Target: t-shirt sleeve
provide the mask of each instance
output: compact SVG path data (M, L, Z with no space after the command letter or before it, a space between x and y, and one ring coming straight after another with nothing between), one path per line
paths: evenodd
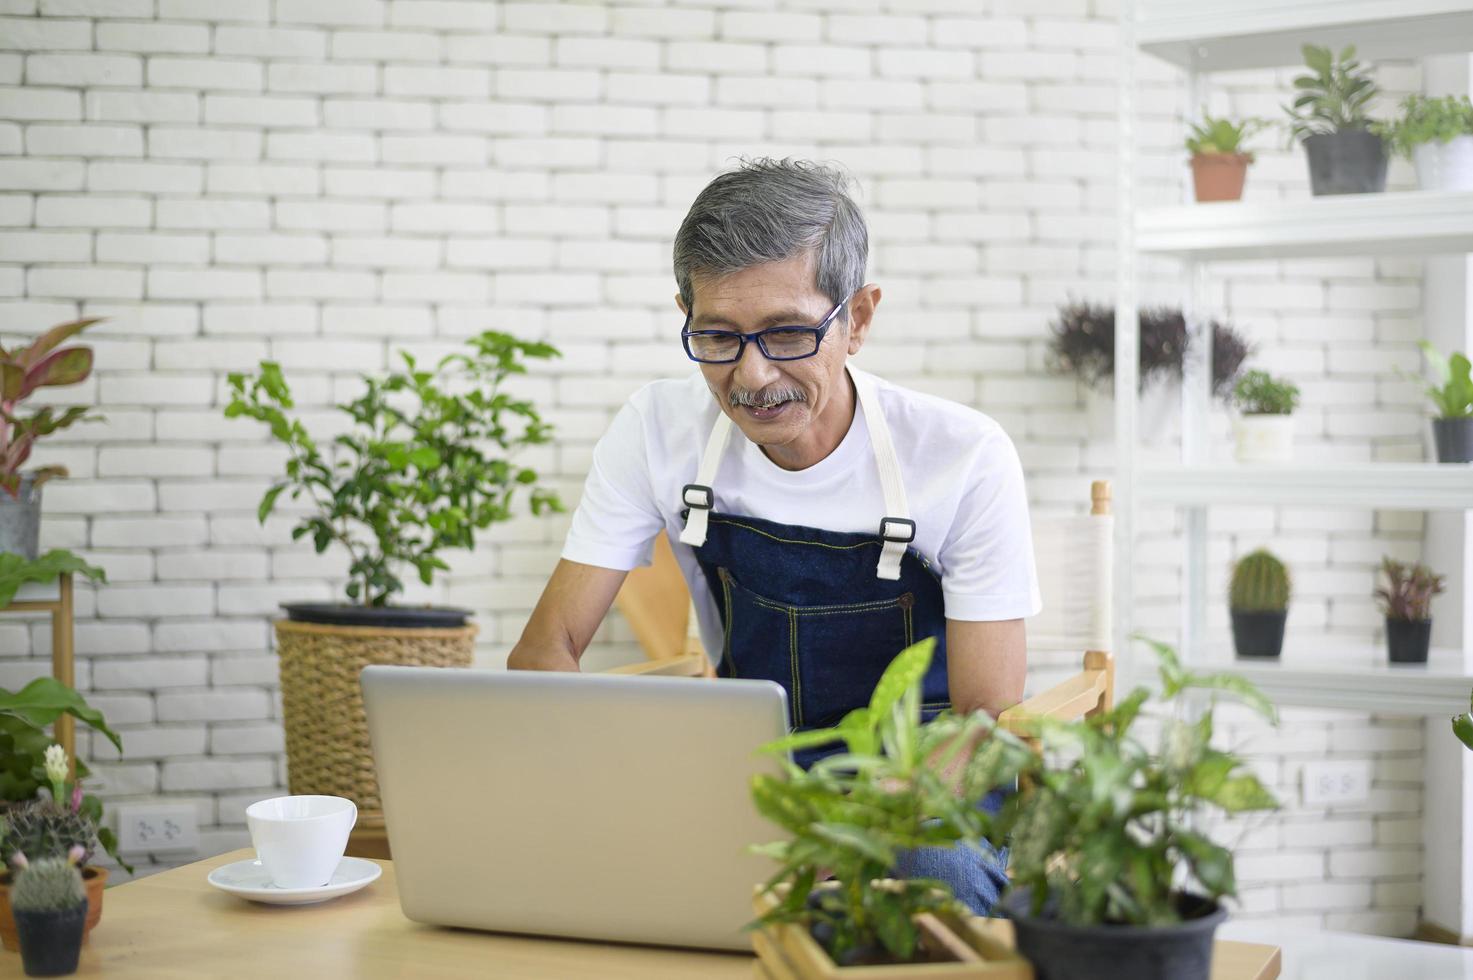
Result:
M1036 573L1028 505L1022 467L1012 442L999 428L988 435L985 450L979 456L969 484L961 498L953 528L938 557L944 570L942 581L946 618L967 621L997 621L1023 618L1038 614L1041 604Z
M652 489L642 419L633 404L625 404L597 444L581 498L573 517L561 556L569 561L624 571L650 564L654 539L664 529L664 521L658 509Z

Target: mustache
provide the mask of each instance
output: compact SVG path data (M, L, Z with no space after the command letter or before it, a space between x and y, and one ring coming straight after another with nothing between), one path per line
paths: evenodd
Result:
M784 387L768 387L756 392L745 389L733 389L728 396L729 405L734 408L746 406L762 409L769 409L788 401L806 402L806 394L800 388Z

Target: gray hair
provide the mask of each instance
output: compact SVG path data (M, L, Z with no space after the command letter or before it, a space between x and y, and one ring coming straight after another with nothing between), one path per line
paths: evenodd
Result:
M717 278L768 262L787 260L809 250L816 254L816 287L837 304L863 285L869 238L864 217L848 191L853 180L840 169L802 160L761 158L742 161L738 169L717 176L697 196L674 238L673 261L679 293L688 310L693 308L693 278Z

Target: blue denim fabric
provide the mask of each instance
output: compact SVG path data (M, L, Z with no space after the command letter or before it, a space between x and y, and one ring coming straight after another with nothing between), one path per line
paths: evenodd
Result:
M978 915L989 916L1009 882L1006 872L1008 848L997 850L984 843L980 852L965 848L948 849L929 847L900 852L893 873L900 878L934 878L950 884L956 897ZM1001 806L1006 794L995 790L978 807L994 814Z
M787 691L791 728L801 730L833 726L852 709L867 705L878 680L897 653L917 640L935 636L937 650L922 686L922 717L927 720L950 706L945 649L945 618L940 577L921 554L908 548L897 581L879 580L876 573L882 542L876 534L840 533L712 512L705 543L695 553L720 614L724 635L719 672L721 676L773 680ZM959 897L981 915L990 910L1005 883L1005 854L928 848L902 854L896 871L910 877L931 877L950 883ZM794 761L805 767L841 748L837 746L797 753Z

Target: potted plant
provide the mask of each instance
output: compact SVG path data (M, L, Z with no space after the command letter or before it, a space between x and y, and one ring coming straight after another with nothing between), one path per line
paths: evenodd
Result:
M562 509L556 495L538 484L538 473L512 461L517 450L549 442L551 431L532 404L502 389L508 377L526 372L525 361L558 356L553 347L490 331L468 340L468 350L447 355L430 368L403 352L401 369L367 379L361 396L335 406L350 425L324 449L289 412L295 405L279 365L263 361L257 374L231 373L226 417L257 419L289 452L284 478L265 493L257 512L263 523L285 495L308 505L292 531L292 539L309 538L318 552L339 548L347 567L346 603L287 603L286 618L276 623L290 790L294 794L341 796L355 801L367 827L381 812L358 680L363 666L382 663L433 666L470 666L476 629L465 610L391 603L403 591L406 568L427 585L446 567L442 551L473 548L475 532L512 517L514 500L525 491L534 516Z
M836 728L795 733L763 748L783 758L784 775L758 774L752 779L752 798L759 812L791 835L790 839L753 848L781 865L776 874L756 891L752 942L772 977L866 976L877 963L895 966L886 976L908 976L902 965L921 964L918 976L944 962L957 968L944 976L997 976L981 971L986 961L1017 959L967 925L972 916L943 883L931 880L895 880L891 872L902 849L924 847L979 847L991 816L977 806L992 789L1009 781L1032 753L1019 739L997 730L984 712L962 717L946 713L926 724L920 722L920 684L933 655L935 640L927 639L898 654L877 685L868 706L852 711ZM786 760L788 751L842 741L848 750L821 760L806 771Z
M1254 161L1254 155L1242 148L1247 138L1266 127L1267 122L1252 117L1236 123L1230 119L1214 117L1204 112L1202 122L1191 124L1191 132L1184 143L1190 155L1195 198L1198 202L1233 201L1241 199L1248 166Z
M995 841L1009 840L1013 887L1002 903L1015 925L1018 951L1033 964L1037 980L1205 980L1209 976L1214 928L1227 916L1220 902L1236 893L1233 853L1207 836L1202 818L1213 811L1232 814L1276 808L1276 800L1236 753L1212 748L1213 704L1187 717L1184 701L1198 691L1229 694L1269 720L1276 721L1272 705L1251 684L1232 674L1200 675L1184 670L1172 648L1151 642L1158 656L1162 702L1176 709L1160 718L1159 747L1153 751L1134 730L1149 695L1138 687L1111 710L1075 723L1041 719L1036 732L1041 748L1018 773L1025 790L1011 797L989 829Z
M1300 394L1298 387L1287 381L1275 378L1263 370L1249 370L1239 378L1233 390L1233 400L1240 413L1234 424L1236 460L1246 463L1271 462L1287 462L1293 459L1293 412L1297 407Z
M25 415L18 415L22 402L41 388L76 385L90 375L93 359L92 349L83 346L61 347L64 342L99 320L83 319L52 327L29 344L7 350L0 348L0 490L0 552L14 552L30 560L37 557L41 502L41 488L46 480L65 473L60 467L47 467L23 472L36 440L84 419L95 419L86 407L74 406L59 410L45 406Z
M1285 565L1267 549L1260 549L1243 556L1234 566L1231 577L1229 602L1232 632L1236 654L1240 657L1263 658L1278 658L1281 653L1291 592L1291 582Z
M1115 311L1111 305L1072 300L1060 307L1055 320L1049 325L1048 366L1053 373L1074 374L1090 400L1089 413L1101 436L1113 433L1113 412L1106 403L1113 384L1115 340ZM1186 320L1180 308L1156 307L1139 311L1139 385L1143 434L1148 442L1165 434L1172 420L1180 417L1178 403L1185 359L1191 354ZM1232 381L1250 352L1250 345L1232 325L1213 320L1210 324L1212 343L1212 389L1215 396L1226 397Z
M1425 392L1439 414L1432 422L1435 450L1439 463L1460 463L1473 462L1473 374L1470 370L1470 359L1465 353L1457 352L1446 358L1430 343L1423 341L1419 346L1438 379L1436 384L1423 383Z
M70 975L77 969L89 901L80 875L72 860L52 857L29 862L16 880L11 898L18 928L23 967L28 976L44 977Z
M1467 95L1436 97L1412 95L1402 101L1400 116L1380 131L1395 152L1413 161L1420 187L1425 190L1473 190L1473 104Z
M1307 155L1312 193L1316 196L1385 191L1387 155L1384 141L1368 114L1369 104L1380 92L1368 69L1356 62L1354 46L1344 48L1337 59L1329 48L1305 44L1301 50L1310 73L1295 78L1293 85L1298 93L1291 107L1284 107L1291 119L1292 135L1303 143Z
M60 746L52 745L45 750L43 767L45 779L49 785L50 797L31 797L0 810L0 861L6 869L23 866L25 861L70 856L79 868L89 900L84 939L98 923L102 914L103 894L110 874L106 868L90 864L95 849L100 845L129 873L133 869L117 857L115 837L110 829L99 826L103 811L99 799L84 793L79 782L68 784L69 761ZM11 911L13 886L11 870L0 876L0 939L8 950L17 948L16 923ZM79 760L79 771L86 772Z
M1452 726L1455 736L1464 744L1466 748L1473 749L1473 697L1470 697L1470 711L1452 718Z
M1432 598L1444 591L1444 578L1422 563L1402 563L1385 556L1381 568L1386 584L1378 588L1375 593L1385 617L1389 660L1394 663L1427 663L1432 621L1429 608Z

